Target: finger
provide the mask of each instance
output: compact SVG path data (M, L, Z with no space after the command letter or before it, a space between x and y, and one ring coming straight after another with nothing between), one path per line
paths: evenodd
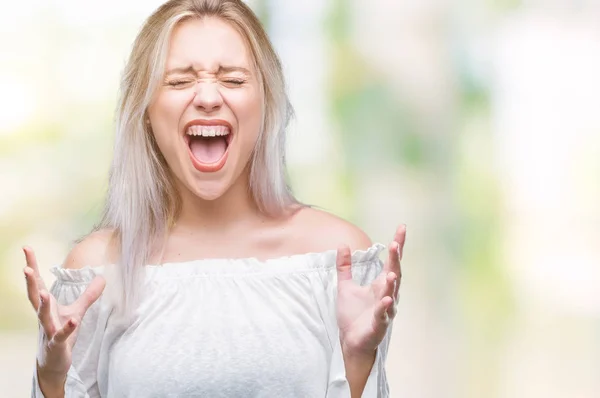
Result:
M39 300L40 302L38 312L38 317L46 335L50 339L54 335L55 329L52 320L50 304L50 294L44 290L40 290Z
M395 237L395 240L397 244L397 272L398 278L396 282L393 298L396 300L398 299L399 290L402 278L401 261L403 257L403 253L406 237L406 225L402 225L399 229L399 231Z
M391 267L391 272L398 276L397 277L394 282L394 288L390 296L397 300L402 277L401 262L400 263L401 255L401 246L397 242L393 242L392 246L393 246L392 252L390 253L390 257L389 262L395 265Z
M75 302L73 305L76 309L82 316L89 308L100 296L105 288L106 282L104 278L100 276L96 276L90 283L85 290Z
M403 255L403 251L406 238L406 225L402 223L397 229L393 240L388 248L389 252L389 258L394 260L393 262L389 262L388 265L390 267L389 271L397 272L392 268L397 264L398 268ZM394 250L394 253L391 251Z
M402 259L404 246L405 245L406 235L406 229L407 229L405 224L401 224L397 229L393 240L399 244L399 251L398 255L400 260Z
M45 285L41 277L38 266L36 257L33 251L30 247L26 246L27 247L22 247L26 258L27 266L32 269L34 273L34 277L36 278L38 288L41 289L47 290Z
M395 273L393 272L389 272L386 276L385 281L385 285L383 289L382 290L380 299L386 296L394 297L393 296L393 295L395 288L397 277Z
M390 319L394 319L397 313L397 305L396 298L395 300L392 296L392 301L391 305L387 308L387 314L389 318Z
M383 271L387 273L386 276L386 282L387 280L387 275L394 273L393 274L398 276L397 280L394 285L392 291L388 294L392 297L397 297L401 276L401 270L399 254L399 247L397 242L393 241L388 248L388 259L385 264Z
M388 246L388 259L384 267L384 271L388 273L392 272L400 274L400 262L399 249L399 245L396 241L392 241Z
M34 271L30 267L26 266L23 271L25 276L26 281L28 298L34 309L37 313L39 306L39 291L36 279L34 275Z
M351 254L350 249L347 245L343 245L337 248L336 265L338 282L343 281L352 280L351 263Z
M389 324L389 317L387 312L388 308L393 302L392 298L388 296L383 297L376 306L374 313L373 322L373 329L377 332L381 331L382 328L386 329Z
M61 344L65 342L68 338L75 330L77 326L76 319L70 318L60 330L56 333L52 339L53 343L57 344Z
M406 225L402 224L404 225L399 226L394 237L394 242L393 240L388 248L388 260L385 265L384 270L387 272L395 272L398 276L398 280L396 284L394 292L392 297L397 298L399 290L401 278L402 278L401 263L406 234Z

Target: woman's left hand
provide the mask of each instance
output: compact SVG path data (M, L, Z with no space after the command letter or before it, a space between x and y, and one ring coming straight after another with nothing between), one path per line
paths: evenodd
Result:
M400 265L406 233L406 226L402 225L397 230L393 240L388 248L388 259L385 263L382 271L370 285L361 286L353 281L351 270L351 252L349 247L345 246L338 248L336 261L338 282L337 289L337 319L343 352L352 355L373 355L378 346L385 336L389 323L395 317L401 276L401 269Z

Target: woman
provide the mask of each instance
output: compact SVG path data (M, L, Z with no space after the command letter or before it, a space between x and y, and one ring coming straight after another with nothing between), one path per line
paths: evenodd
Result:
M389 396L384 364L390 333L390 319L395 316L405 226L398 228L384 265L377 256L385 246L373 243L360 229L338 218L297 202L285 184L284 133L291 111L285 91L281 65L255 14L239 0L170 0L150 16L135 41L125 72L117 115L117 133L106 208L100 226L76 245L62 266L51 269L58 279L48 293L41 279L32 249L25 248L28 296L40 319L40 342L32 394L36 397L359 397Z

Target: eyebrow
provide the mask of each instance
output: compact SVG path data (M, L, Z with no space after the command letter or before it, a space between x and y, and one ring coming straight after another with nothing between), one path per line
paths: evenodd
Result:
M250 71L246 68L233 66L226 66L220 65L218 71L217 69L217 74L235 72L242 72L249 75ZM178 74L187 74L196 73L196 70L191 66L183 67L173 68L166 71L165 75Z

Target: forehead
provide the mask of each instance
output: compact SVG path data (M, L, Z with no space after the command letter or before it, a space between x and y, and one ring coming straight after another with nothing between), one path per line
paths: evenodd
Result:
M219 65L242 67L251 70L251 63L250 54L245 41L242 36L234 27L224 20L213 17L187 19L176 26L171 36L166 68L171 68L191 65L196 69L217 69Z

